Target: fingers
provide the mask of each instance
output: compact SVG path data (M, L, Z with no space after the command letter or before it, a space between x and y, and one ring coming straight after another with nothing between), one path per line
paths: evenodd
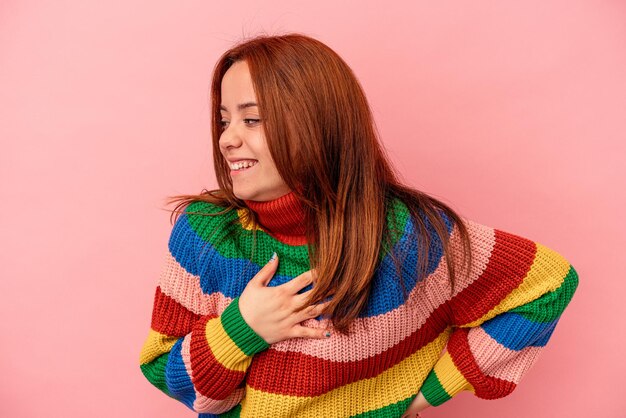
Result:
M295 320L299 323L305 321L309 319L315 318L322 314L323 311L330 302L331 301L321 303L309 306L296 314Z
M255 275L252 281L262 286L267 286L269 282L272 278L277 270L278 264L278 257L275 252L272 257L265 266L263 266L259 272Z
M323 329L319 329L307 327L300 325L295 325L292 330L292 334L291 338L311 338L322 339L329 338L331 335L330 331Z
M313 283L316 277L316 272L313 270L308 270L288 282L281 285L289 294L296 294L298 291L312 283Z
M308 303L308 300L314 289L310 289L310 290L294 295L294 299L296 300L296 305L299 306L303 305ZM335 295L333 292L326 297L327 299Z

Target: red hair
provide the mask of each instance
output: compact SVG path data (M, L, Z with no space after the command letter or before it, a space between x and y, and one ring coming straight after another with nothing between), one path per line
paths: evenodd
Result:
M386 221L390 209L389 200L396 197L406 204L417 227L419 276L425 276L431 238L426 228L426 222L430 224L441 241L447 266L454 287L455 263L450 252L449 235L442 213L458 227L463 245L463 260L471 265L471 254L468 233L460 216L444 203L424 193L404 185L399 181L380 143L370 108L363 90L352 70L337 53L320 41L301 34L289 34L278 36L260 36L241 42L223 54L215 65L211 87L213 158L219 190L205 191L198 195L172 196L170 203L178 201L174 213L195 201L205 201L223 206L225 210L247 209L245 203L234 196L228 166L219 149L221 89L222 78L233 63L244 59L248 64L269 149L280 175L305 207L308 243L311 268L317 268L318 278L308 304L317 303L332 295L332 302L325 308L336 329L344 333L365 306L369 296L371 282L379 262L379 255L391 232ZM256 222L254 213L248 209L249 220ZM394 258L397 268L401 271L398 260Z

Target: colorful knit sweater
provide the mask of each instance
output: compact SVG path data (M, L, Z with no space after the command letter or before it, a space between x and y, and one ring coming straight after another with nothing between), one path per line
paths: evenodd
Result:
M405 300L397 271L389 254L381 254L382 260L373 279L369 303L350 328L350 336L335 331L328 339L291 339L269 345L245 323L239 311L238 298L251 278L265 265L275 250L279 256L278 270L268 286L280 285L310 269L301 210L292 192L271 202L245 202L258 214L261 226L256 232L256 248L253 248L252 228L243 221L243 212L235 210L214 217L189 212L215 213L223 209L201 201L191 204L175 223L169 242L169 251L156 289L151 326L140 356L141 371L153 385L205 417L400 417L420 389L430 404L438 406L465 389L486 400L510 395L545 346L578 284L578 274L565 258L542 244L467 220L475 263L467 276L460 270L453 294L440 240L432 235L427 277L416 280L417 249L412 220L405 205L397 200L390 201L395 213L386 219L401 231L393 239L392 252L404 255L402 279L410 292ZM455 255L462 248L457 227L444 216ZM324 328L330 320L320 317L303 322L306 326Z

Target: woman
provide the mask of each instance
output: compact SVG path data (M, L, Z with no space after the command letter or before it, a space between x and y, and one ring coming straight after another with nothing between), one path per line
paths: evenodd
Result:
M175 198L177 217L169 242L169 251L156 291L151 327L140 357L141 370L152 384L204 416L297 417L412 417L431 405L440 405L465 389L484 399L496 399L511 393L547 342L578 284L577 273L564 257L539 243L462 218L444 203L399 182L379 142L367 100L354 74L343 60L325 44L300 34L279 36L264 36L245 41L223 54L215 67L211 89L213 154L219 189Z

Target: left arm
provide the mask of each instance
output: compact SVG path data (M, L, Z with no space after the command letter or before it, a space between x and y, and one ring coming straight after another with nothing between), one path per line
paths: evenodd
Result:
M537 359L539 354L550 338L563 311L570 301L578 285L578 274L564 257L543 245L521 237L468 221L468 229L474 257L478 260L477 266L449 302L450 314L453 319L453 332L447 344L445 353L437 362L426 379L420 391L429 405L439 406L465 389L484 399L497 399L510 394Z

